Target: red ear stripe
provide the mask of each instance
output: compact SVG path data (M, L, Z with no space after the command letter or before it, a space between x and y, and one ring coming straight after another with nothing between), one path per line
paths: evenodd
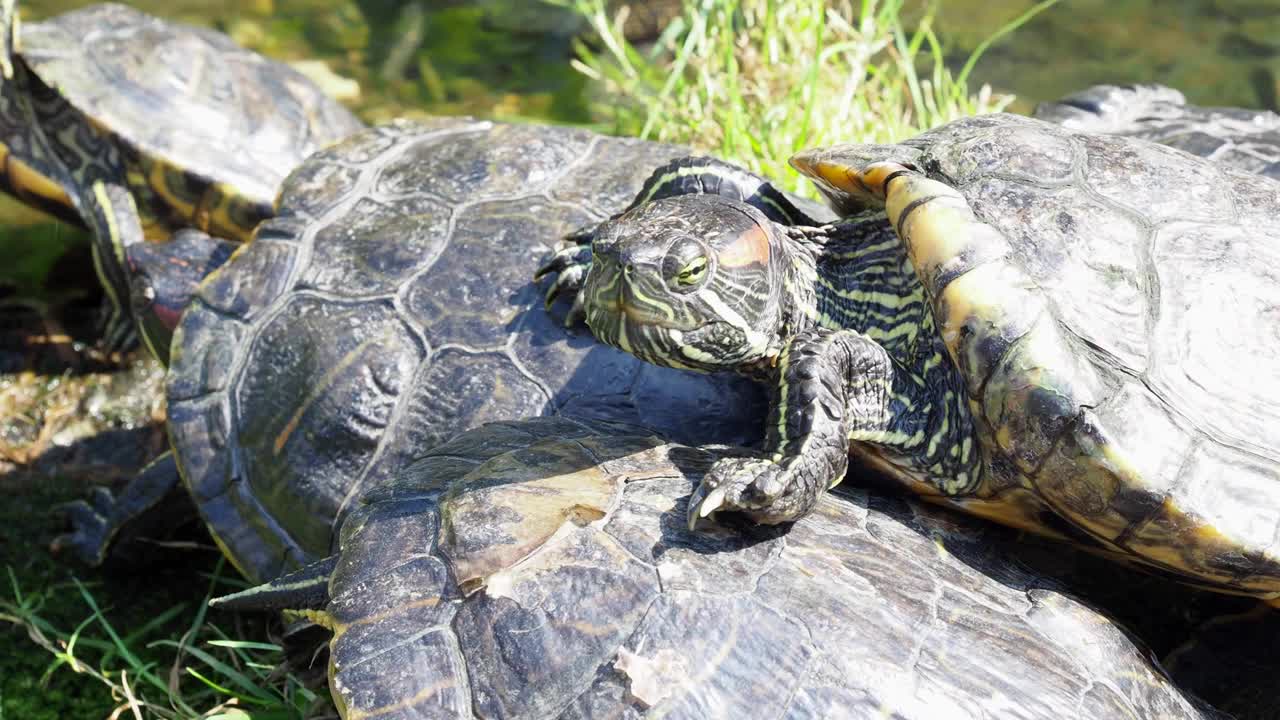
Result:
M767 265L770 254L768 234L758 225L738 236L735 240L720 251L717 256L718 264L723 267L738 267L753 264Z

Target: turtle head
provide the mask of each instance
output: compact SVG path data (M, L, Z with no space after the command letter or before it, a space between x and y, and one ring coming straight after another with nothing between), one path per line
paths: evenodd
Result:
M592 244L592 264L583 289L585 320L598 339L654 364L707 371L746 370L778 351L783 325L783 303L786 248L777 227L754 207L718 195L681 195L643 204L599 226Z
M128 246L125 251L129 278L131 311L144 343L157 358L168 365L171 339L182 315L204 278L226 262L236 247L236 243L213 237L194 229L184 229L175 233L171 239L162 243L138 243Z

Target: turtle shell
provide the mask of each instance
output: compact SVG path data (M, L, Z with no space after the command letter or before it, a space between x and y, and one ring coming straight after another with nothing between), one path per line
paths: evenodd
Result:
M313 151L363 127L359 120L294 69L236 45L230 38L218 32L161 20L124 5L98 4L21 27L20 58L40 80L97 127L117 136L130 152L144 159L150 184L174 208L196 205L210 183L254 206L269 209L284 176ZM258 220L231 218L246 234Z
M937 264L916 268L932 301L938 325L964 378L986 460L987 476L980 491L956 503L997 519L1030 526L1055 513L1104 546L1217 587L1274 598L1280 596L1280 272L1280 183L1159 145L1127 137L1082 133L1013 115L990 115L953 122L896 147L849 146L810 153L799 164L851 169L882 159L924 169L937 193L959 192L968 209L917 199L902 212L915 214L912 227L930 230L917 241L899 216L909 254ZM962 228L961 215L970 210L980 224Z
M1231 167L1280 179L1280 115L1270 111L1228 107L1204 107L1189 105L1181 92L1172 88L1156 85L1121 86L1099 85L1036 108L1035 116L1077 131L1125 135L1147 139L1177 148Z
M714 456L707 452L665 442L640 429L547 418L494 424L460 435L373 488L342 526L339 559L330 581L331 693L345 717L693 718L1007 718L1218 717L1184 697L1116 624L1016 562L1012 532L916 503L859 494L831 494L787 531L762 526L693 533L686 526L686 500Z
M541 292L530 282L536 269L562 235L625 208L652 169L686 152L678 147L611 138L572 129L442 119L432 124L396 123L356 134L307 160L284 183L277 216L261 225L256 238L204 283L177 330L167 390L170 434L182 474L215 536L246 575L262 580L329 550L332 523L367 485L378 483L430 447L484 421L562 413L643 423L687 442L751 443L759 437L764 398L751 382L732 376L706 376L655 367L595 343L586 330L568 330L542 308Z

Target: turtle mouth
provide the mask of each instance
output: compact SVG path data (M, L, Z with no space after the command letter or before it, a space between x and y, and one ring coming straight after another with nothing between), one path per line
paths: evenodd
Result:
M677 330L683 332L691 332L699 329L706 324L682 323L672 317L621 299L611 299L597 303L597 311L607 316L624 318L627 323L638 326L662 328L668 330Z

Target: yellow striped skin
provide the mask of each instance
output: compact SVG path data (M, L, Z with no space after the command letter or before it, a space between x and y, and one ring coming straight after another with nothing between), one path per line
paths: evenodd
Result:
M766 382L773 394L763 458L730 458L718 464L702 483L689 512L691 524L719 509L743 510L759 522L782 523L806 513L825 490L842 480L850 452L872 454L896 469L958 494L979 482L981 463L965 404L945 401L960 396L962 381L945 354L908 258L884 220L852 221L822 229L789 224L769 216L770 208L740 201L753 193L728 191L742 170L714 181L668 191L651 188L668 176L657 172L640 197L660 198L640 203L596 229L582 291L586 321L598 339L655 364L706 371L736 370ZM705 163L704 173L720 172L721 164ZM696 158L679 165L688 173Z
M198 177L159 159L133 155L130 164L130 187L139 195L152 197L151 214L171 228L182 227L193 227L215 236L247 243L259 222L272 214L271 202L247 194L234 185Z
M14 156L6 145L0 142L0 161L3 165L2 173L15 194L21 194L24 200L33 204L45 203L66 208L73 207L70 198L64 189L54 180L34 168L22 159Z
M934 498L1001 522L1044 534L1058 533L1042 519L1047 512L1059 516L1092 539L1105 554L1181 575L1196 585L1275 600L1280 597L1280 556L1276 550L1250 547L1194 504L1163 486L1164 479L1142 472L1141 449L1125 442L1093 408L1114 403L1097 370L1072 346L1039 284L1016 262L1014 249L1001 231L979 219L961 192L898 162L873 162L860 167L823 157L817 150L795 163L830 193L842 193L870 202L882 202L889 220L897 230L928 297L950 358L965 376L967 397L982 444L993 459L980 487L970 495L934 494Z
M849 219L819 228L794 227L727 199L675 195L637 206L598 227L583 289L586 320L598 338L651 362L708 370L736 370L765 381L774 391L763 459L729 459L713 469L694 496L691 523L720 509L740 510L762 523L798 517L845 469L834 448L844 447L922 494L1026 530L1084 538L1108 554L1178 574L1194 584L1273 599L1280 595L1280 406L1259 390L1280 379L1274 333L1245 320L1223 323L1240 303L1267 318L1280 311L1274 267L1280 266L1280 226L1266 210L1280 206L1280 195L1246 177L1214 180L1213 167L1152 145L1070 134L1022 119L994 116L954 124L906 146L850 146L804 153L793 160ZM701 243L710 268L692 289L678 285L665 258L686 243ZM741 251L755 225L769 238L769 253ZM1004 210L979 218L970 202L975 200Z

